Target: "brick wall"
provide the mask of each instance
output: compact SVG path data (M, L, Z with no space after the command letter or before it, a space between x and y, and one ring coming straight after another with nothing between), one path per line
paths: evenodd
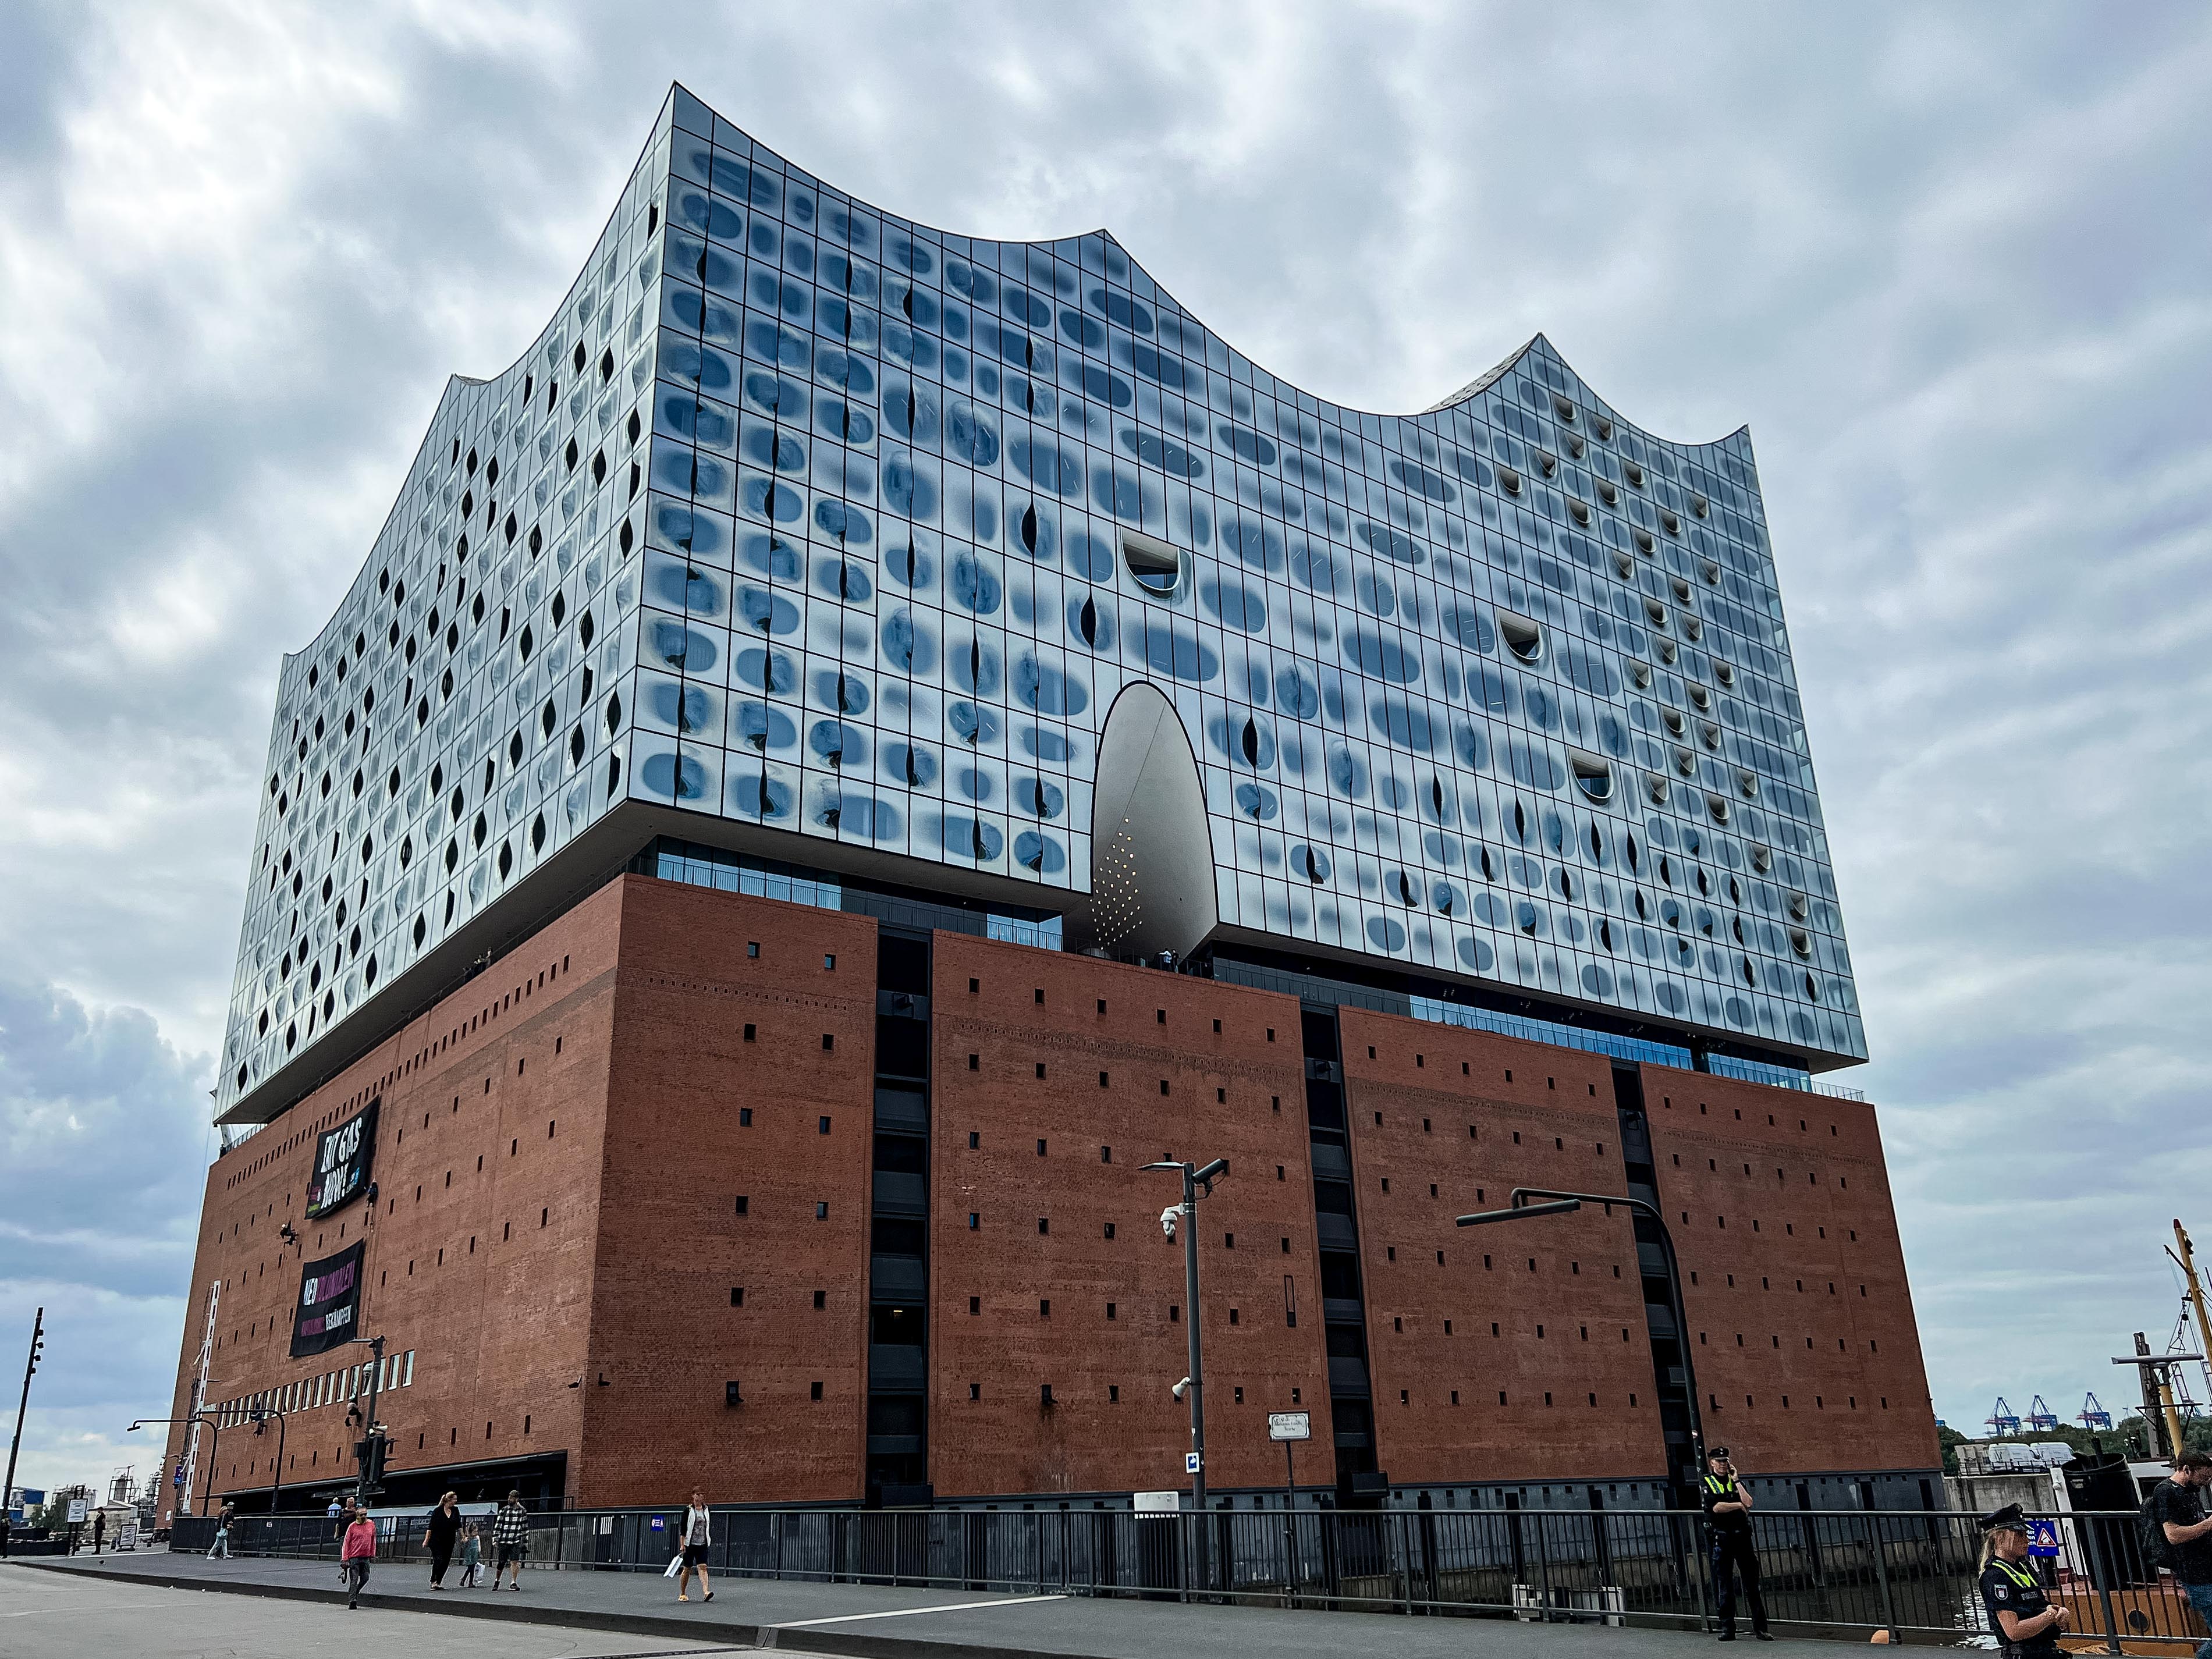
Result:
M1231 1173L1199 1206L1210 1482L1267 1486L1282 1479L1281 1452L1266 1439L1265 1413L1297 1405L1313 1411L1317 1446L1329 1435L1296 1000L1220 983L941 933L934 939L930 1467L939 1494L1153 1489L1182 1486L1188 1412L1170 1393L1187 1369L1183 1249L1163 1237L1158 1213L1182 1196L1177 1176L1140 1170L1149 1161L1230 1159ZM1299 1323L1287 1324L1285 1276L1294 1287Z
M416 1356L413 1384L387 1399L395 1471L565 1452L570 1494L582 1503L668 1502L701 1483L716 1501L857 1500L865 1462L876 924L866 918L624 876L523 944L210 1169L173 1409L184 1409L210 1279L223 1277L216 1401L336 1370L362 1350L294 1362L285 1353L301 1264L361 1237L362 1203L307 1228L297 1219L317 1133L382 1098L364 1328ZM929 1468L943 1497L1179 1486L1188 1418L1168 1389L1185 1371L1182 1255L1158 1227L1179 1185L1146 1161L1227 1157L1232 1172L1200 1206L1212 1483L1271 1486L1283 1474L1263 1416L1295 1404L1316 1413L1302 1476L1327 1479L1330 1426L1297 1002L1247 988L943 933L934 936ZM1400 1484L1650 1476L1662 1460L1640 1287L1628 1221L1597 1212L1460 1231L1456 1214L1503 1205L1514 1185L1623 1189L1611 1065L1601 1056L1346 1008L1341 1025L1380 1464ZM1934 1427L1874 1112L1863 1104L1648 1066L1643 1073L1662 1197L1677 1241L1707 1426L1750 1469L1778 1473L1929 1468ZM353 1468L342 1400L289 1417L286 1484L340 1485ZM265 1490L273 1437L226 1431L216 1492ZM279 1248L284 1221L302 1226L301 1249Z
M1662 1200L1686 1279L1683 1293L1709 1440L1728 1445L1745 1469L1775 1473L1928 1468L1939 1462L1932 1412L1875 1111L1869 1104L1665 1068L1644 1067L1644 1085Z
M1340 1018L1380 1465L1397 1484L1660 1474L1665 1467L1644 1311L1630 1218L1595 1211L1474 1230L1455 1227L1456 1215L1504 1206L1517 1184L1603 1193L1624 1190L1611 1066L1605 1057L1346 1007Z
M337 1251L370 1229L362 1330L386 1337L388 1353L415 1352L412 1386L386 1397L380 1413L393 1434L393 1469L531 1455L577 1445L578 1396L544 1382L581 1364L599 1174L598 1152L619 927L619 888L592 895L210 1167L171 1415L187 1410L210 1281L223 1277L210 1403L302 1381L366 1359L365 1346L295 1360L288 1358L292 1308L304 1262ZM299 1217L319 1136L380 1096L375 1215L361 1201L311 1224ZM284 1480L328 1486L349 1479L354 1468L343 1401L288 1415ZM214 1492L266 1489L275 1444L275 1428L258 1438L248 1427L225 1430ZM171 1426L166 1469L180 1461L185 1430ZM280 1243L287 1220L301 1234L297 1249ZM208 1491L205 1434L197 1492Z
M623 879L623 949L612 1056L581 1470L575 1489L594 1504L671 1501L701 1484L713 1502L858 1500L865 1431L866 1267L876 968L873 920L632 876ZM744 1404L725 1406L729 1380L740 1382Z

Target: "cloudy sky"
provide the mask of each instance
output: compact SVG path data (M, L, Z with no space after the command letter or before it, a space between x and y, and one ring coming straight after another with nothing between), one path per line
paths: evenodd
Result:
M167 1407L205 1163L209 1098L279 652L308 641L365 555L449 373L491 374L524 349L591 246L672 77L805 167L925 222L1000 238L1111 228L1183 302L1263 363L1322 395L1381 410L1422 408L1542 330L1603 395L1653 431L1695 441L1753 427L1875 1061L1851 1078L1880 1101L1938 1412L1961 1426L2040 1391L2069 1415L2138 1328L2162 1346L2179 1304L2160 1249L2177 1214L2212 1239L2212 1127L2203 1054L2212 992L2212 15L2200 7L1218 5L1041 7L626 7L616 28L593 7L17 4L0 56L0 1382L11 1383L36 1304L51 1329L18 1480L45 1486L150 1461L123 1425Z

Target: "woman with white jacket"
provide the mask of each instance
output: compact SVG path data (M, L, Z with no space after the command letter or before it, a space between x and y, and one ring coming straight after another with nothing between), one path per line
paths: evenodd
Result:
M681 1568L678 1581L679 1601L689 1601L688 1587L692 1571L696 1571L705 1601L711 1602L714 1597L706 1563L711 1544L711 1517L702 1491L694 1490L686 1512L680 1537Z

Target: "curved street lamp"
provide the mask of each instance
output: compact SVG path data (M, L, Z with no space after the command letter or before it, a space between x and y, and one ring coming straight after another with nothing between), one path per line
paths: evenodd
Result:
M217 1458L222 1423L219 1413L204 1411L179 1418L137 1419L130 1425L125 1432L134 1431L148 1425L170 1425L198 1421L210 1425L213 1431L210 1445L208 1486L202 1492L202 1514L206 1515L218 1466Z
M1701 1413L1681 1294L1678 1261L1663 1216L1655 1205L1638 1198L1528 1188L1515 1188L1509 1197L1509 1208L1459 1216L1455 1224L1463 1227L1574 1212L1586 1204L1602 1206L1608 1217L1616 1205L1652 1222L1656 1230L1662 1251L1669 1298L1689 1407L1689 1431L1692 1449L1692 1478L1705 1467Z

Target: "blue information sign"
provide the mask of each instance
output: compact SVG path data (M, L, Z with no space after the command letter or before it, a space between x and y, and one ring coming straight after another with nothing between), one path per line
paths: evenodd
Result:
M2030 1556L2054 1558L2061 1553L2061 1547L2056 1522L2049 1519L2036 1519L2030 1522Z

